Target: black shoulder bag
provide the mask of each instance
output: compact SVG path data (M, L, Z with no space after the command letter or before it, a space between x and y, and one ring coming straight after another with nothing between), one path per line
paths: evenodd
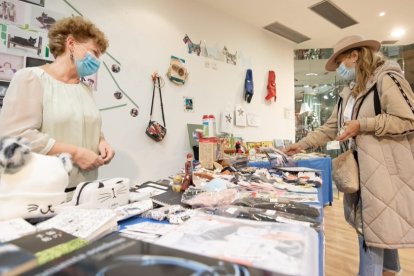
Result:
M159 76L157 76L154 80L154 84L152 100L150 118L150 120L145 133L152 139L158 142L163 140L165 136L167 131L166 126L164 115L162 98L160 80ZM161 107L163 122L164 126L157 122L152 120L152 116L153 110L155 91L157 85L158 86L160 98Z

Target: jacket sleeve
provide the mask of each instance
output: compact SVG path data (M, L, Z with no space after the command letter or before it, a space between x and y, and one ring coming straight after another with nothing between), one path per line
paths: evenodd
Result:
M396 136L403 135L414 132L414 114L411 107L414 107L414 95L407 81L401 77L395 76L400 83L406 96L407 100L404 97L396 84L389 75L385 75L382 81L380 96L381 106L383 113L373 117L359 119L361 132L374 132L376 136Z
M11 81L5 97L3 101L3 106L0 115L0 136L17 136L27 138L31 143L32 151L43 154L47 154L56 142L46 134L41 132L43 117L43 88L38 77L30 70L23 69L17 72Z
M324 145L328 142L333 140L337 137L338 129L337 125L338 120L337 116L338 112L338 104L336 104L331 115L324 125L323 125L314 131L309 133L309 134L298 142L302 149L308 149L306 148L316 147Z

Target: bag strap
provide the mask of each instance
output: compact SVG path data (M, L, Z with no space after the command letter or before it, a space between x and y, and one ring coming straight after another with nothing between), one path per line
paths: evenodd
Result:
M160 81L160 77L157 77L158 86L159 90L160 99L161 107L162 115L164 127L166 127L165 117L164 115L163 104L162 97L161 88Z
M160 98L160 102L161 106L162 116L164 127L166 127L165 117L164 114L162 98L161 88L160 81L160 76L159 78L157 75L156 80L154 80L153 92L152 99L150 115L150 123L152 120L153 108L155 93L156 85L157 87L156 82L158 83L158 86Z
M413 113L414 115L414 108L411 104L406 94L402 88L401 84L399 82L395 77L396 76L392 76L394 75L390 73L387 73L396 84L405 100L408 105Z
M153 107L155 92L155 81L154 83L153 91L152 100L151 106L150 119L150 123L152 120Z

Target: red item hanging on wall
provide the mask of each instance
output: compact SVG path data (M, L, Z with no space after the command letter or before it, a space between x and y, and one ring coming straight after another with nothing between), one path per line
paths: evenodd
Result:
M267 90L268 92L265 98L267 100L271 100L273 97L275 102L277 97L276 94L276 90L275 77L276 79L275 72L273 71L269 71L268 77L268 81Z

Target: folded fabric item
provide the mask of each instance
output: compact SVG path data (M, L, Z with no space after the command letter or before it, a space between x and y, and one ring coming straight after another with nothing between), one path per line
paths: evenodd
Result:
M286 201L280 200L277 202L271 202L274 200L259 198L244 198L234 201L233 205L263 209L280 211L292 214L305 216L313 218L319 218L320 214L319 210L316 208L303 203L299 203L287 200Z
M268 101L274 98L274 101L276 101L276 90L275 77L276 79L275 72L273 71L269 71L268 75L268 79L267 92L268 92L265 98Z
M117 215L117 220L119 221L127 219L131 217L139 215L149 210L153 209L153 203L151 199L147 199L145 200L125 205L115 208L115 211Z
M193 208L200 207L207 207L223 205L228 205L232 203L237 197L238 193L236 189L228 189L220 191L214 192L205 192L198 190L189 188L183 195L182 198L182 203L192 206Z
M285 183L274 183L273 185L278 189L286 190L292 192L296 192L307 193L316 194L318 193L317 189L313 187L310 185L296 185Z
M172 224L181 224L192 217L196 214L194 210L188 209L186 209L179 205L170 205L172 206L167 206L151 210L148 211L142 214L141 216L145 218L150 218L155 220L162 221L166 219Z
M234 218L245 219L257 221L279 222L280 223L297 224L312 227L316 229L320 229L320 222L314 218L312 218L300 215L291 214L279 211L262 209L257 208L229 205L230 206L225 206L213 208L203 208L200 210L208 214Z
M253 70L249 69L246 71L245 84L245 102L246 100L249 104L251 102L254 92L254 87L253 82L252 71Z

